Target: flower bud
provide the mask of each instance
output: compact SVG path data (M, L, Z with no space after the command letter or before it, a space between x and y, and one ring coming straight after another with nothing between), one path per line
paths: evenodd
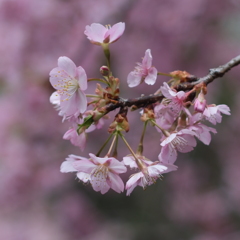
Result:
M202 90L198 95L198 96L195 101L194 104L194 110L198 112L202 112L201 113L205 110L206 106L206 100L203 93L202 94Z
M108 77L110 72L109 68L106 66L102 66L100 69L100 74L101 72L102 76L104 76Z

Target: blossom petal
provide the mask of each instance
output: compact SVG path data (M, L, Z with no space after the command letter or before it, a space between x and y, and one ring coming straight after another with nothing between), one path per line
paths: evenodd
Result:
M79 156L72 154L68 156L69 157L65 159L68 160L75 160L73 161L80 160L89 160L87 158Z
M85 30L84 33L90 41L94 42L95 43L103 43L104 39L104 36L108 30L107 28L102 25L98 23L93 23L89 26L87 25Z
M136 186L140 184L140 180L142 176L143 178L143 174L144 173L140 172L138 173L137 173L131 176L129 180L127 181L125 189L127 190L127 194L125 195L129 196Z
M152 59L151 50L149 49L147 49L145 53L145 55L142 61L142 63L143 67L149 69L152 65Z
M196 147L197 143L196 138L195 140L194 136L188 135L184 135L184 138L187 142L186 146Z
M92 162L88 160L80 160L82 161L77 161L73 162L73 165L75 169L80 172L91 173L94 168L96 168L96 165Z
M76 94L76 99L77 97L76 101L79 105L78 109L80 113L84 113L86 111L87 107L87 99L85 93L79 89L78 90Z
M78 82L81 90L84 91L87 89L88 85L87 80L87 76L85 71L80 65L76 70L77 72Z
M148 167L148 172L150 177L159 177L159 175L166 171L168 168L164 165L160 163L157 164L148 166L150 167Z
M94 190L98 192L99 191L103 194L105 194L110 188L110 187L107 182L103 172L99 171L98 173L91 174L91 183Z
M123 33L125 29L125 23L121 22L118 23L114 25L108 30L107 35L110 36L110 40L109 43L112 43L116 41L120 38Z
M144 80L146 84L151 85L155 84L157 77L157 69L155 67L151 67L148 71L148 75L146 76L145 80Z
M177 137L177 133L172 133L172 134L162 141L160 145L163 146L164 146L170 143L173 139Z
M65 56L61 57L59 57L58 60L58 67L62 69L72 77L75 77L76 73L76 66L74 62L69 58Z
M108 175L107 181L109 186L115 191L119 193L123 192L124 188L124 184L122 180L119 176L119 175L109 172Z
M73 145L76 146L80 147L80 148L82 152L85 148L86 144L86 134L87 133L83 132L80 134L78 134L76 130L72 128L73 129L70 129L64 134L63 139L68 140L70 140Z
M102 164L102 165L106 163L107 161L110 162L110 158L102 158L98 157L91 153L89 153L89 155L93 161L94 163L98 165L98 164Z
M73 165L73 161L65 161L61 164L60 168L60 172L65 173L72 172L76 172L77 170Z
M218 111L219 111L224 114L229 115L231 115L230 110L230 109L227 105L223 104L216 106L218 107Z
M89 182L90 180L90 174L82 172L78 172L77 175L78 178L85 183Z
M50 102L55 105L60 105L60 96L57 91L56 91L52 93L50 97Z
M109 158L112 160L109 162L109 166L108 166L110 170L111 170L115 173L120 174L120 173L124 173L128 170L127 169L121 161L120 163L117 159L113 158Z
M163 146L160 153L158 157L160 161L161 162L169 164L169 163L172 164L176 161L177 157L177 152L175 148L170 145L172 144L168 144L168 145Z
M136 73L136 72L133 71L129 73L127 78L127 82L129 87L134 87L138 86L141 82L142 77L141 75Z
M49 76L50 74L50 78L49 79L52 86L57 90L61 90L62 88L62 83L66 80L64 79L68 79L69 77L66 72L62 69L58 67L55 68L51 70Z
M160 90L165 97L171 99L174 97L176 97L177 93L178 92L173 91L166 82L163 82L163 86L159 88L161 89Z
M123 162L125 165L130 167L131 168L138 168L138 167L135 160L134 160L133 156L128 156L130 155L123 157Z

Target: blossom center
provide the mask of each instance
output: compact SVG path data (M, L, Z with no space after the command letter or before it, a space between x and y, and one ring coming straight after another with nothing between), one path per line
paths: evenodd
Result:
M176 149L181 152L182 151L183 151L187 144L187 142L183 137L177 136L172 140L170 145L175 149Z
M69 99L77 90L80 87L78 81L73 77L69 75L65 72L62 70L63 71L58 71L59 75L56 75L59 79L57 84L55 85L58 89L57 93L61 96L65 98L61 98L61 101L69 100Z
M93 170L91 174L94 178L96 182L98 182L101 186L101 182L105 182L109 171L108 167L107 167L103 165L100 165L98 166L94 169Z
M142 172L144 176L142 177L141 182L144 189L148 186L149 186L156 182L157 178L158 177L151 177L149 174L147 169L143 169ZM160 174L159 178L161 176Z
M136 65L135 70L136 73L141 75L142 77L146 77L148 74L148 70L147 69L143 67L141 63L137 63L137 67Z

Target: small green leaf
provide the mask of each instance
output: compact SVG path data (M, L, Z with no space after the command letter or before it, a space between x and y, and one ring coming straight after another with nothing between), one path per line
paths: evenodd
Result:
M93 117L94 116L91 115L87 116L85 119L84 117L84 122L82 124L78 124L78 126L77 133L80 134L86 129L90 127L94 122Z

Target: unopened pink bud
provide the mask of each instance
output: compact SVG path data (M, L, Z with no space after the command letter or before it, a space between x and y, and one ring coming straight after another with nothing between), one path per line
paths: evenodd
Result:
M109 76L110 71L108 67L106 66L102 66L100 69L100 74L101 72L102 76Z
M203 93L201 92L200 92L196 100L195 101L194 106L194 110L198 112L202 112L201 113L205 110L206 106L206 100Z

